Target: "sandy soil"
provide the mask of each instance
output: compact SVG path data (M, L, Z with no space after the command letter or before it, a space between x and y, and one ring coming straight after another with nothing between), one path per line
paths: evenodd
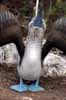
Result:
M18 77L15 66L14 65L10 66L11 65L8 66L5 64L1 65L0 66L0 100L66 100L66 78L62 77L64 78L58 78L54 79L47 77L49 78L41 78L40 81L41 86L42 86L46 89L42 92L39 92L35 93L29 92L19 93L14 91L9 88L10 86L10 85L18 83Z

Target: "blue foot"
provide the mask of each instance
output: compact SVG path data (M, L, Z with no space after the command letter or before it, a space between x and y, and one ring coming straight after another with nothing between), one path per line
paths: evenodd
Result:
M19 83L21 84L11 86L10 89L14 90L18 92L24 92L28 90L28 86L25 84L23 83Z
M34 92L44 91L44 87L43 89L39 84L35 83L37 84L33 84L29 86L29 91Z

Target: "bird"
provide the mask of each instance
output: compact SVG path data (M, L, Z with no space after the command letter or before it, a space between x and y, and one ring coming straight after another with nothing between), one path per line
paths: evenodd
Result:
M45 21L43 18L42 8L40 5L38 11L37 15L34 16L30 22L28 26L28 32L27 41L25 49L23 58L20 66L17 66L17 70L20 78L20 80L19 84L13 85L11 86L11 90L12 89L19 92L31 91L34 92L42 91L45 89L39 85L39 81L41 74L42 67L41 66L41 56L42 46L42 42L45 30L46 30L46 26ZM23 79L26 80L31 81L35 81L35 83L31 83L30 85L24 83Z

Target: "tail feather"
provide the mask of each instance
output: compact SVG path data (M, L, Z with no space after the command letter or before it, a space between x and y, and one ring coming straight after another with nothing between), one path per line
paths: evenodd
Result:
M8 11L2 11L4 12L0 12L0 29L2 30L8 27L8 26L15 25L15 24L19 25L19 23L17 19L13 14Z
M66 33L66 18L64 17L63 17L59 19L54 23L54 25L53 29L55 29L64 33Z

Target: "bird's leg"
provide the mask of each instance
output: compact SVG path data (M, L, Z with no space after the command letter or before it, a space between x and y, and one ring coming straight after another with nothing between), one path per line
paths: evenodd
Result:
M24 92L28 90L28 85L24 84L22 80L23 79L20 79L20 83L16 85L13 85L10 87L13 91L14 90L18 92Z
M29 87L29 91L36 92L40 91L44 91L44 87L43 89L39 84L39 80L37 80L36 83L31 84Z

